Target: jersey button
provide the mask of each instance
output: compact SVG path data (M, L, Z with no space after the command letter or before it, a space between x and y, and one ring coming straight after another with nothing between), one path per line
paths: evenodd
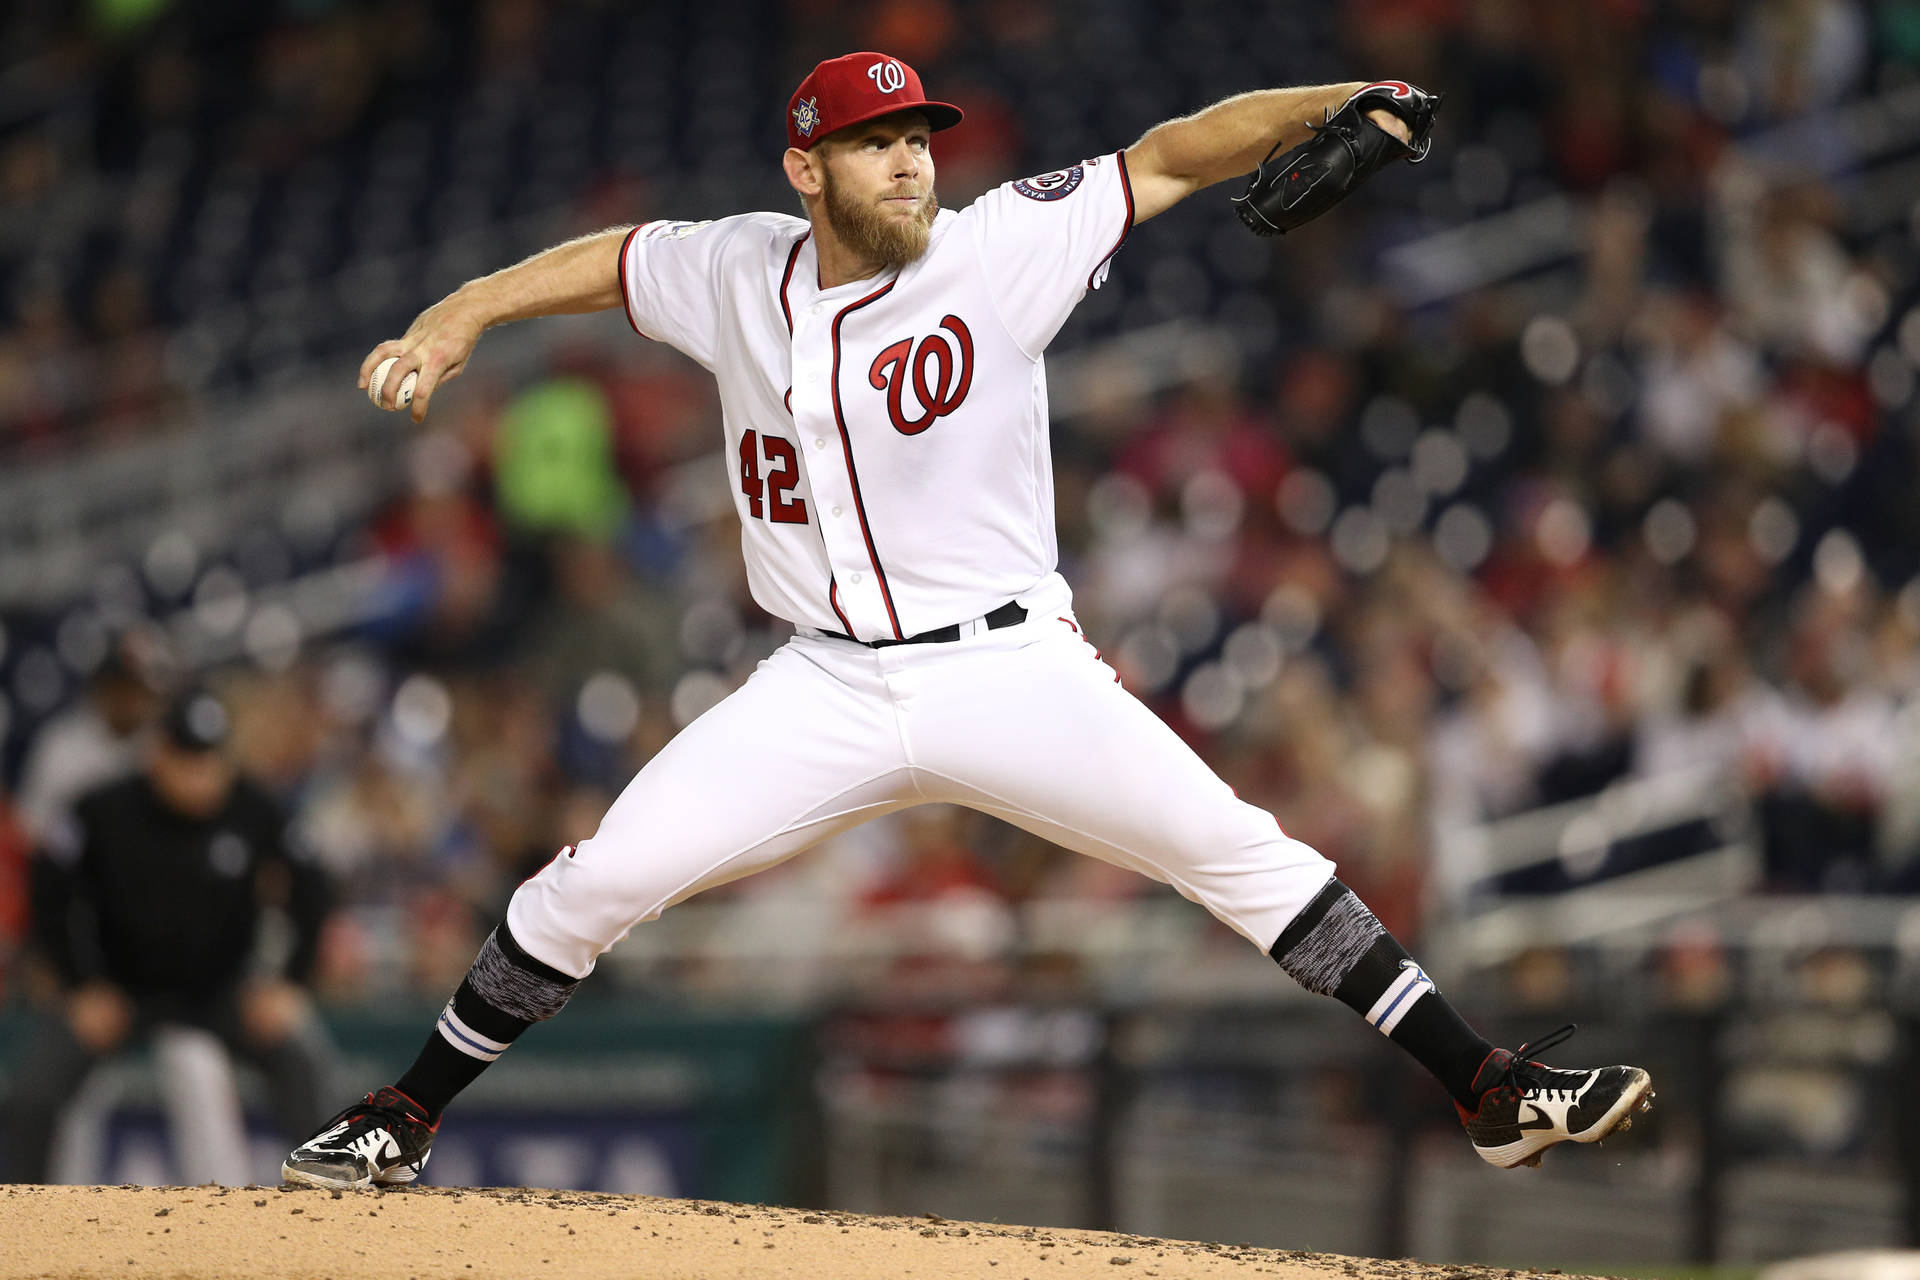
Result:
M863 581L862 574L856 572L850 575L850 580L853 584L858 585Z
M824 449L825 445L825 441L823 437L816 437L814 444L817 449Z
M832 515L838 517L842 515L842 508L836 505L832 509Z
M824 304L815 303L809 309L810 314L815 315L821 314L824 308Z
M820 375L817 373L812 373L808 375L808 382L811 384L818 384L820 380Z

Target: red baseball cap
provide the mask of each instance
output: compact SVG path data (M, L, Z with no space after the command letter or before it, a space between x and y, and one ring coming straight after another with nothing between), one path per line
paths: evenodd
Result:
M927 100L918 73L898 59L877 52L858 52L820 62L801 83L789 103L787 126L790 147L805 151L833 131L902 110L917 109L926 114L931 130L941 130L960 123L964 114L955 105Z

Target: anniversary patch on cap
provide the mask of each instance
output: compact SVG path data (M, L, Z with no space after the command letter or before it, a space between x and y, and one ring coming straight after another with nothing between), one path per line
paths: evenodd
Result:
M794 129L798 131L802 137L811 138L819 120L816 98L802 99L792 110Z
M960 123L964 114L953 104L927 100L919 75L902 60L867 50L820 62L802 82L789 102L789 146L808 151L819 139L838 130L899 111L919 110L926 116L930 129L937 131Z

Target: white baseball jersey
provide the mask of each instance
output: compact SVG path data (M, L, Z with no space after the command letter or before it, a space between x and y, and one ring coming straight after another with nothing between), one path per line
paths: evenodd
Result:
M1097 284L1133 220L1124 158L1114 154L996 190L962 211L939 214L927 253L896 273L821 291L806 223L767 213L698 224L652 223L630 234L619 260L629 318L641 332L672 343L718 375L751 589L767 611L798 623L799 633L646 763L589 838L565 849L516 892L507 912L512 935L538 960L580 978L630 929L694 894L756 872L876 816L932 801L967 805L1076 850L1172 885L1264 950L1328 882L1333 866L1233 790L1123 685L1080 630L1056 561L1043 351L1077 301ZM874 648L824 633L864 640L907 637L958 624L958 638ZM1026 609L1024 621L967 627L1012 599Z
M623 246L619 265L629 321L642 334L670 343L713 372L718 380L749 584L760 607L797 624L867 640L908 637L986 614L1038 585L1057 565L1044 350L1080 298L1099 285L1132 224L1133 204L1123 154L1115 152L1045 176L1004 184L964 209L938 214L926 254L898 271L822 290L808 224L795 217L758 212L705 223L654 222L635 229Z

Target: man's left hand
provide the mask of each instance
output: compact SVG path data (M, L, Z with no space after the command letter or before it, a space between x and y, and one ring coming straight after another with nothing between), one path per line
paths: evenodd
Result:
M1412 134L1410 126L1398 116L1386 109L1375 108L1365 112L1366 118L1401 142L1410 145L1412 140Z
M1402 81L1380 81L1361 87L1320 125L1316 124L1311 138L1277 159L1264 160L1243 194L1232 199L1241 222L1258 235L1282 234L1307 223L1341 201L1386 163L1402 159L1415 163L1425 158L1430 146L1434 114L1443 99Z

